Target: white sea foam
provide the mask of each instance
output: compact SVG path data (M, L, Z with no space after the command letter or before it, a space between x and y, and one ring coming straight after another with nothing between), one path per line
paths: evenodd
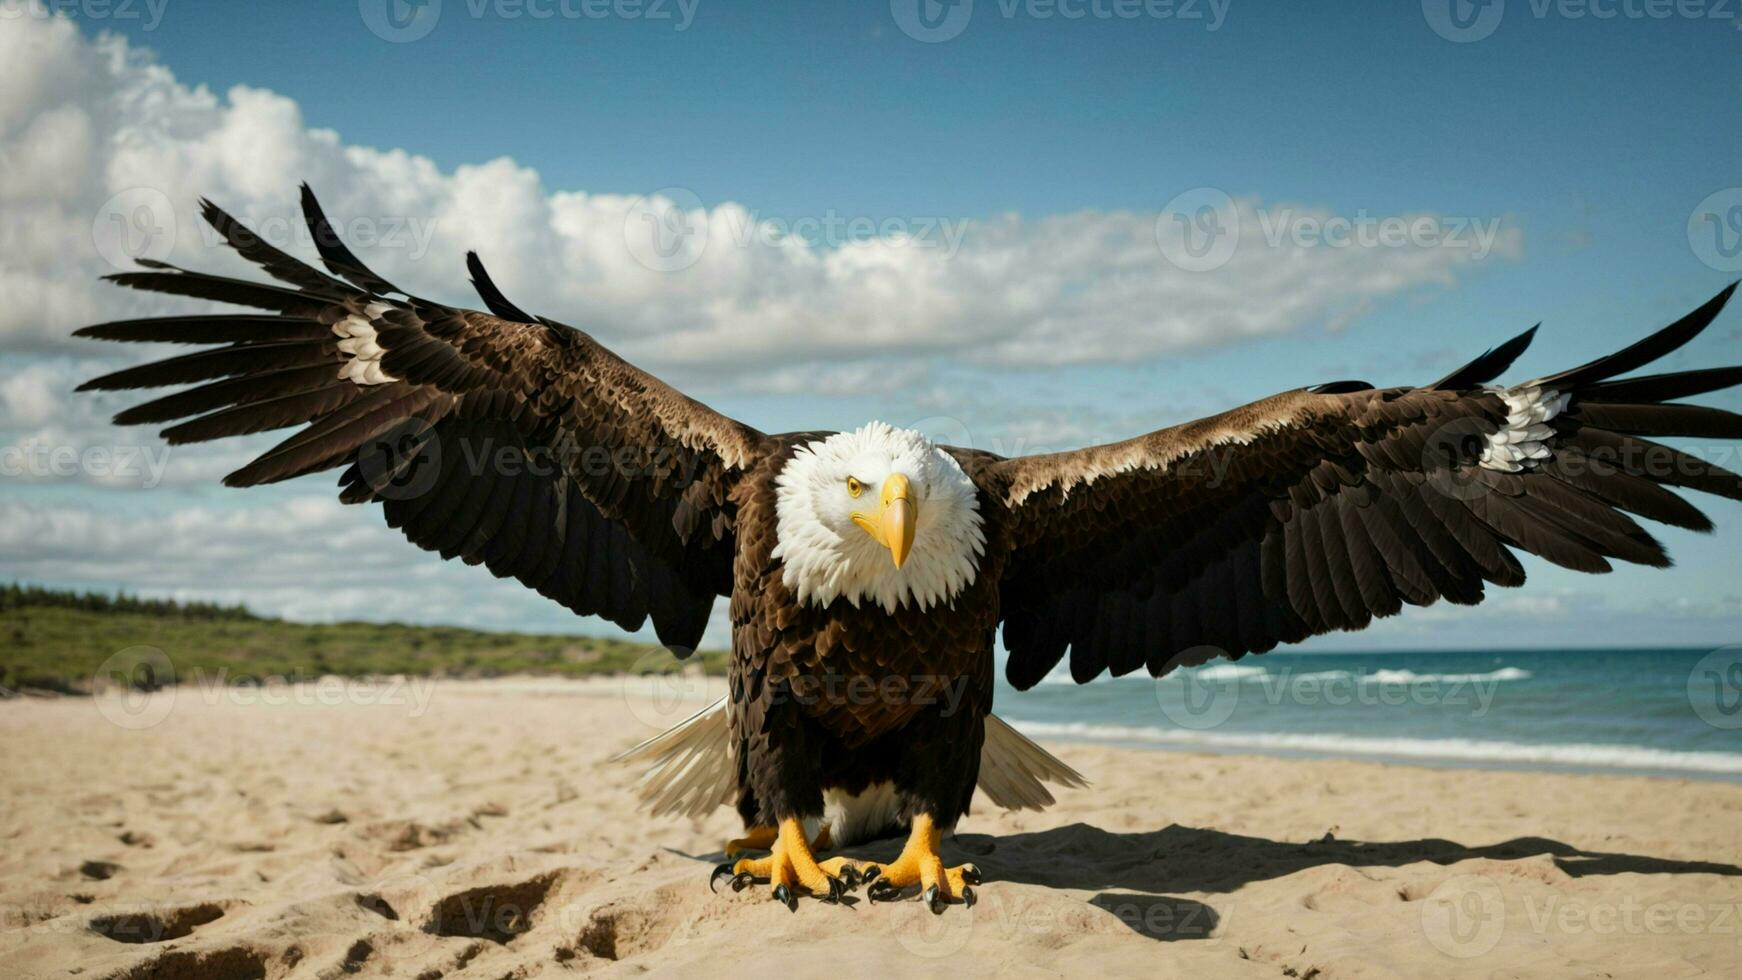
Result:
M1198 668L1193 672L1199 680L1254 680L1268 675L1269 671L1264 666L1247 664L1221 663Z
M1292 675L1297 680L1343 681L1354 680L1364 683L1399 684L1420 683L1464 683L1527 680L1534 676L1529 670L1508 666L1490 672L1482 673L1419 673L1405 669L1382 669L1364 673L1341 670L1322 671Z
M1010 723L1031 737L1062 737L1227 751L1298 752L1435 761L1561 766L1742 775L1742 753L1664 750L1641 746L1582 743L1552 743L1530 744L1495 740L1371 737L1318 733L1256 733L1214 732L1081 723L1031 722L1010 718Z
M1470 683L1527 680L1533 677L1531 671L1509 665L1487 673L1419 673L1405 669L1381 669L1365 673L1346 670L1327 670L1297 673L1290 667L1273 671L1260 664L1216 663L1200 667L1174 671L1160 679L1164 681L1182 681L1190 677L1200 681L1227 682L1256 682L1274 678L1286 680L1334 681L1387 684L1440 683ZM1076 685L1068 669L1063 667L1041 679L1040 684ZM1127 677L1138 680L1148 680L1148 676L1140 672Z

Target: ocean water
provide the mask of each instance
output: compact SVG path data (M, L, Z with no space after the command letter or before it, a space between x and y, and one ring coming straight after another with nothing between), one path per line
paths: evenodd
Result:
M1362 758L1446 766L1618 771L1742 781L1742 650L1741 646L1720 649L1503 651L1339 654L1272 653L1175 672L1157 681L1143 673L1076 686L1063 667L1029 691L1019 692L1000 683L995 710L1034 737L1087 740L1160 749Z

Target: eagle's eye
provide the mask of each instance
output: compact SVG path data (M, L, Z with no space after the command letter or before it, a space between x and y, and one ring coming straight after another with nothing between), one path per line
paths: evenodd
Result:
M847 481L847 488L850 496L856 498L862 494L864 488L862 483L855 478L849 477Z

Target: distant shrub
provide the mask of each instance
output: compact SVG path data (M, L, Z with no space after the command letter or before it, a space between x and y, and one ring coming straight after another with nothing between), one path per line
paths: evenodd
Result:
M105 593L50 589L39 586L11 583L0 587L0 612L34 608L62 608L94 613L124 613L193 620L263 621L263 617L258 616L241 604L229 605L201 601L179 602L174 600L141 598L121 592L111 595Z

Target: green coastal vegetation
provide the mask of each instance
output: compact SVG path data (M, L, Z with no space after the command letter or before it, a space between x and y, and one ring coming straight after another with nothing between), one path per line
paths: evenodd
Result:
M115 655L143 647L163 651L177 679L222 677L236 682L274 678L309 680L329 675L352 677L391 675L455 677L486 677L514 674L576 676L679 670L697 662L708 673L724 674L726 653L706 650L682 662L656 646L627 640L574 635L491 632L454 627L352 622L323 624L299 623L255 614L245 607L49 589L31 585L0 585L0 694L30 691L85 693ZM159 683L148 673L132 678L136 685Z

